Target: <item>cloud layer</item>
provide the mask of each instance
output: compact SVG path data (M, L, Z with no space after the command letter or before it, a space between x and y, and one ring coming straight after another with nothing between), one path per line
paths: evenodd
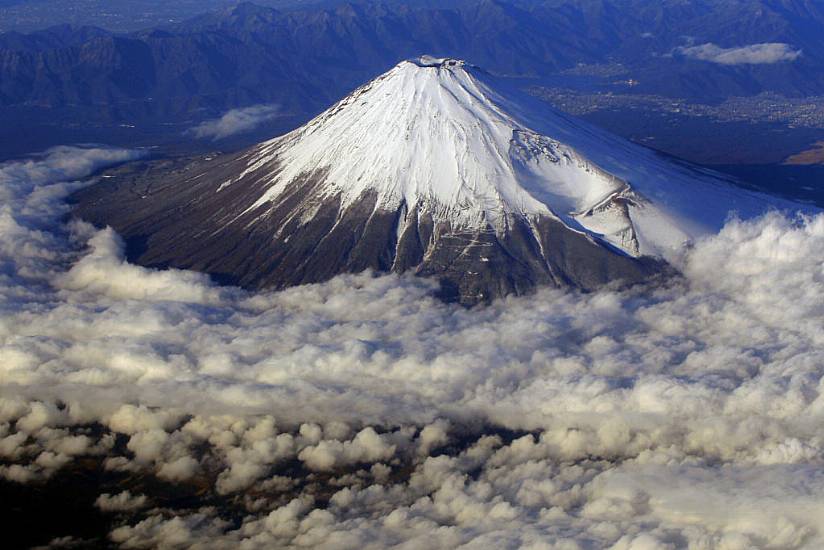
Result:
M108 539L124 547L359 548L472 548L509 547L573 549L764 548L816 548L824 544L824 477L821 470L824 443L824 217L792 220L773 214L752 222L731 221L720 235L697 244L682 262L684 278L653 288L584 294L550 289L471 310L437 302L429 281L411 277L355 275L281 292L256 294L214 286L205 276L183 271L158 272L127 264L118 235L80 223L60 224L65 195L80 184L59 182L80 177L104 162L131 159L135 153L63 148L36 161L0 166L0 427L0 476L13 483L41 483L81 464L119 478L117 488L101 489L93 507L115 519ZM197 489L200 500L181 506L141 481L147 475L180 492Z
M280 109L275 105L256 105L250 107L233 109L227 112L219 118L203 122L191 130L196 137L216 141L231 136L249 131L278 116Z
M795 49L790 45L785 43L763 43L731 48L724 48L712 43L706 43L700 45L677 48L677 52L687 57L724 65L759 64L771 64L794 61L802 55L802 51Z

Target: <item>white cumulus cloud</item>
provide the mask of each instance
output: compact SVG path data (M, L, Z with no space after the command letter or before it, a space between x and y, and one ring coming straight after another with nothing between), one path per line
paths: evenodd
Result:
M771 64L794 61L802 55L802 51L794 48L789 44L783 43L762 43L730 48L724 48L712 43L706 43L700 45L676 48L676 52L687 57L724 65L759 64Z
M231 136L249 131L278 116L280 112L279 106L262 104L243 108L231 109L217 119L205 121L190 130L196 137L216 141Z
M774 213L754 221L731 221L719 235L697 243L679 266L684 276L650 288L582 293L551 289L469 310L433 299L434 283L416 277L347 275L322 284L256 294L214 286L206 277L183 271L153 271L126 263L117 234L78 223L63 224L64 197L81 183L65 183L110 162L134 158L134 153L62 148L36 161L1 165L0 264L0 476L8 483L37 483L41 492L59 475L59 485L101 480L94 507L115 519L108 540L123 547L282 548L638 548L821 548L824 538L824 304L824 217L790 219Z

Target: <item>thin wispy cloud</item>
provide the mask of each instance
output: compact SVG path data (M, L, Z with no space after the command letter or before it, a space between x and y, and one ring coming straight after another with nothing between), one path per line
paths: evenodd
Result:
M699 60L725 65L733 65L748 64L752 65L763 64L771 64L794 61L802 55L802 51L794 48L790 45L785 43L762 43L730 48L724 48L712 43L706 43L700 45L676 48L676 52L686 57Z
M91 506L112 518L110 542L125 547L279 548L494 547L573 548L817 548L824 545L824 478L821 467L824 451L824 217L791 220L774 213L752 222L731 221L720 235L697 243L679 266L685 276L654 288L581 293L552 289L470 310L434 300L435 283L420 278L361 274L277 292L252 293L213 285L206 276L178 270L160 272L128 264L117 234L81 223L63 224L64 197L81 183L64 183L109 161L132 158L135 153L62 149L35 162L0 166L0 474L8 483L45 483L59 472L92 470L117 481L101 488Z
M192 134L201 139L210 139L215 141L252 130L264 123L278 116L281 110L275 105L256 105L250 107L233 109L227 112L219 118L206 121L191 129Z

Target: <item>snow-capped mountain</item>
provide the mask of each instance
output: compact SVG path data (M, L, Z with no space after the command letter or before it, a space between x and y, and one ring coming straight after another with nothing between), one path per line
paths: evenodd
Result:
M192 268L219 275L225 280L252 287L279 287L325 280L340 273L373 270L417 273L440 278L446 295L468 304L510 293L520 293L543 284L589 289L612 281L637 282L654 274L694 239L719 230L732 211L743 217L758 215L771 207L793 208L789 203L740 188L714 174L663 157L562 114L463 61L424 57L404 62L354 92L300 128L236 155L193 163L174 175L148 176L121 182L113 193L99 189L87 195L80 207L81 216L111 225L141 245L138 261L144 264Z

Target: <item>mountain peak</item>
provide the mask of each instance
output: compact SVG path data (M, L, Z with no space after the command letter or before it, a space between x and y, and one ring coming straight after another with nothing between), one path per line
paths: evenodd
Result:
M624 181L601 171L574 150L549 137L537 133L501 107L497 93L478 77L484 73L458 59L425 56L400 63L388 72L354 92L302 128L262 145L252 158L255 165L277 159L279 168L267 181L267 189L248 211L276 203L291 183L302 174L323 168L326 177L321 193L339 198L345 208L358 202L368 191L376 194L379 208L425 207L437 222L448 222L455 227L506 231L507 216L550 216L581 230L581 224L573 217L627 190ZM627 216L615 220L607 239L629 254L639 253Z
M740 189L708 172L681 165L559 113L462 60L425 56L404 62L356 90L300 128L237 155L192 166L176 179L148 182L138 208L118 206L117 200L98 201L85 216L141 239L141 263L199 269L244 286L275 287L322 281L344 272L375 271L413 272L439 278L447 296L469 304L547 284L591 289L614 281L641 282L663 269L661 260L680 253L685 245L722 227L732 209L745 218L788 204ZM111 216L111 212L129 212L126 219ZM132 204L131 188L121 199Z

